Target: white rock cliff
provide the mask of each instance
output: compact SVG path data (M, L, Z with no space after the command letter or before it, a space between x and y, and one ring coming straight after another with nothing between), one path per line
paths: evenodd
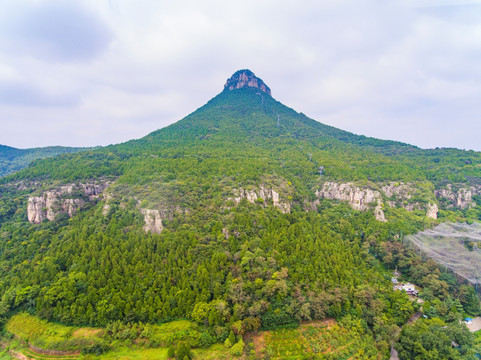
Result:
M78 209L88 201L92 201L98 198L108 185L108 182L103 183L71 184L62 186L57 189L44 192L41 196L33 196L28 198L27 213L27 218L30 223L39 223L46 219L52 221L59 213L67 213L71 218Z
M291 206L289 202L281 202L279 193L273 189L262 185L257 189L253 189L247 190L242 188L234 190L235 198L229 198L229 200L233 200L237 205L244 199L252 203L256 203L260 198L264 201L268 200L272 200L272 205L280 209L284 213L290 213L291 209Z
M375 206L374 213L377 220L382 221L386 221L385 215L383 209L383 196L389 198L395 197L398 201L387 201L387 205L391 207L402 207L409 211L426 208L426 216L435 219L437 218L438 208L436 204L429 204L424 207L417 202L408 202L412 197L412 193L414 190L410 185L401 183L399 184L386 184L381 187L381 191L366 188L362 188L352 183L347 183L325 182L320 189L316 190L316 195L318 198L333 199L343 201L347 201L353 209L363 211L367 210Z

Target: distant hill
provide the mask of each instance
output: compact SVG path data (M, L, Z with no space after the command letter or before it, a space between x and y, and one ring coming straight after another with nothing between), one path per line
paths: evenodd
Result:
M55 156L60 154L71 153L88 150L93 148L64 147L58 146L43 147L39 148L21 149L3 145L0 145L0 176L9 175L26 167L33 161L37 159L41 159Z

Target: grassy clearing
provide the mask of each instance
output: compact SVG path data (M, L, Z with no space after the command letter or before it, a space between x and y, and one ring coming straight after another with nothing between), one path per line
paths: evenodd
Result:
M225 360L230 359L235 359L240 358L233 355L230 349L221 344L215 344L207 349L193 349L194 359L211 360L216 360L221 359Z
M142 360L146 359L153 360L168 360L167 355L168 349L164 348L147 349L139 347L138 348L122 347L99 356L87 355L82 357L81 359L90 360Z
M190 321L186 320L180 320L158 325L150 325L148 337L150 341L158 346L167 347L176 342L182 340L187 340L191 342L195 342L195 339L198 339L200 335L199 327L194 323Z
M8 321L5 327L11 333L32 345L44 349L51 350L70 351L74 352L79 351L83 347L96 344L101 342L102 333L100 329L88 328L80 328L62 325L48 322L31 315L22 313L14 316Z
M16 314L6 324L7 331L17 336L17 339L4 340L12 349L35 360L70 360L74 359L85 360L131 360L142 359L163 360L167 359L168 346L181 340L197 339L200 334L199 326L192 322L186 320L182 320L156 325L145 325L143 332L143 336L136 339L114 339L103 336L108 333L105 329L85 327L73 327L48 322L28 314ZM196 359L231 359L235 358L228 349L221 344L216 344L207 349L192 349ZM111 350L101 355L88 355L79 353L83 347L95 344L104 344L109 346ZM40 354L29 348L27 343L48 350L78 351L74 354L60 355L48 355ZM0 360L13 358L5 351L1 351Z
M0 360L10 360L14 358L9 354L8 350L4 349L0 349Z

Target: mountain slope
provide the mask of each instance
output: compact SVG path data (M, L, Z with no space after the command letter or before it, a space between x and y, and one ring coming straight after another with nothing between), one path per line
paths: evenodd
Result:
M0 316L21 310L35 313L41 317L71 324L105 325L114 322L156 322L186 317L208 327L209 336L224 341L230 330L240 333L261 328L267 329L330 316L360 321L359 331L378 336L378 348L384 353L391 338L386 333L405 322L415 309L406 294L393 292L379 259L422 281L429 279L424 285L434 299L452 299L446 288L449 279L453 295L460 293L456 280L441 276L435 264L423 262L416 253L398 249L398 239L438 222L435 218L460 220L480 219L481 209L478 202L481 154L456 150L424 150L402 143L367 138L320 124L272 99L269 88L249 71L241 70L228 81L224 90L202 107L176 123L139 139L99 149L36 161L32 166L0 180L0 268L4 275L0 281ZM399 254L407 254L400 262Z

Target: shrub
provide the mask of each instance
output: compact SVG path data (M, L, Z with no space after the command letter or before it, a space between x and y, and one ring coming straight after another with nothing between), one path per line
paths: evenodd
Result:
M177 355L176 353L177 359L185 359L187 358L188 360L192 359L193 356L191 350L190 344L189 344L185 342L181 342L178 344L177 351Z
M109 345L98 343L100 344L95 344L90 346L84 347L82 350L82 354L87 354L100 355L110 350L110 346L107 346Z
M202 347L206 348L209 347L215 343L217 339L209 333L207 332L203 332L200 336L199 342L201 347Z
M170 346L168 350L167 356L169 359L173 359L175 356L175 348L172 346Z
M232 355L239 356L240 356L243 354L244 346L245 345L242 339L239 342L232 346L230 351Z

